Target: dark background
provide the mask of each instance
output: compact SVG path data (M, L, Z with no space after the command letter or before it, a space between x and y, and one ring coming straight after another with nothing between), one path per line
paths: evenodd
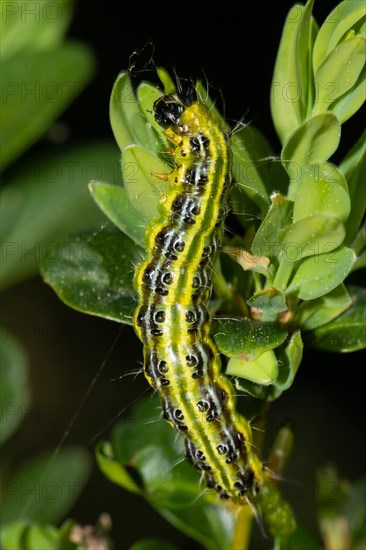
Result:
M284 19L293 2L211 3L151 3L146 6L138 2L102 2L78 0L69 33L70 37L84 41L92 46L98 58L98 72L92 83L60 119L70 130L69 142L99 138L113 140L108 113L109 95L117 74L127 67L131 53L150 41L155 45L154 62L170 70L174 68L181 77L205 77L213 90L222 93L226 117L234 123L243 116L263 131L279 152L279 143L270 122L269 93L274 62ZM6 292L3 299L3 312L9 328L24 344L29 354L33 392L33 409L41 414L28 414L13 443L18 462L43 450L54 450L92 379L106 357L116 336L120 331L120 337L66 443L88 446L91 452L99 438L108 438L108 424L146 388L144 378L127 377L114 382L124 371L138 367L141 360L141 347L131 328L81 314L66 308L38 277ZM317 537L315 503L317 498L315 483L316 469L331 460L337 463L341 475L353 480L363 475L365 463L363 389L361 352L341 356L307 351L293 388L273 404L267 437L270 442L280 425L290 417L294 422L296 437L293 459L286 473L285 489L300 518ZM70 515L82 523L94 523L101 512L111 512L116 549L127 549L131 543L144 536L160 536L192 549L195 545L174 530L138 497L127 493L107 481L95 468L91 481ZM358 137L360 128L351 121L343 126L342 152ZM314 12L318 22L322 22L336 2L317 1ZM45 150L53 146L44 139L35 148ZM255 549L268 548L268 542L255 541Z

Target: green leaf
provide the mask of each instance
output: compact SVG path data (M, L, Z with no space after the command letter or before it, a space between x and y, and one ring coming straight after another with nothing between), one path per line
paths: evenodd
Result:
M277 323L264 323L253 321L247 318L238 318L222 319L218 318L213 320L212 331L216 343L220 351L226 356L240 359L244 361L252 361L258 357L263 353L272 349L280 345L285 339L287 335L287 330Z
M344 226L335 218L320 214L315 214L305 219L302 219L286 227L280 234L280 241L283 257L286 262L296 262L311 255L315 266L320 256L335 249L343 242L344 236Z
M146 228L147 223L145 218L131 206L125 188L100 182L93 182L89 184L89 188L95 201L108 218L126 235L139 246L144 247Z
M232 172L236 183L262 211L266 211L270 202L264 181L261 166L261 162L262 154L256 150L256 137L261 135L252 126L248 125L233 134L231 138L231 144L233 157L232 162ZM261 136L258 141L260 141L263 147L264 140Z
M140 143L155 154L159 153L163 153L168 146L168 142L161 126L155 120L153 109L155 101L162 96L162 91L158 88L146 82L142 82L137 89L137 97L139 102L139 106L144 116L145 120L144 124L147 132L149 137Z
M271 287L256 293L245 302L252 308L256 308L256 319L259 319L263 322L273 322L277 320L279 315L288 309L284 294L276 289Z
M28 524L28 522L17 521L8 525L1 530L1 548L4 550L12 550L16 549L23 550L59 550L59 541L60 539L58 531L53 525L32 524Z
M366 348L366 339L365 322L366 310L365 306L366 296L366 290L361 287L350 287L349 289L352 301L352 306L345 311L334 320L311 331L304 334L304 342L309 347L326 351L337 352L351 352Z
M110 120L113 132L117 143L121 151L127 146L138 142L134 129L135 124L140 128L144 121L143 117L138 107L138 102L129 77L128 73L122 71L118 76L113 87L110 100Z
M0 51L2 60L16 55L21 52L36 52L57 47L61 42L66 29L69 25L72 18L72 1L68 0L45 0L41 3L36 0L27 0L27 6L21 0L17 0L3 5L0 23L0 33L2 37Z
M43 153L26 162L8 179L4 178L4 186L1 191L1 210L0 214L2 229L1 258L1 286L5 288L37 273L42 254L57 254L57 241L71 233L99 226L105 221L105 217L94 203L89 194L87 184L90 179L101 179L117 183L120 176L117 149L114 145L102 142L92 142L51 154Z
M281 143L285 142L289 135L303 122L304 110L307 100L307 95L309 88L309 67L310 19L312 7L312 2L308 2L306 8L298 4L292 7L286 19L277 55L271 89L271 110L273 122ZM297 66L301 65L300 70Z
M44 279L54 290L61 300L71 307L82 312L127 324L132 324L132 318L136 305L135 295L133 291L133 278L134 266L142 259L141 250L127 237L119 232L104 231L82 234L74 237L67 242L58 244L55 255L45 255L42 261L41 270Z
M12 434L16 430L23 420L24 414L24 410L27 410L30 400L30 389L27 370L27 359L22 346L3 326L1 332L0 365L1 378L0 393L1 418L0 445L4 443Z
M315 73L329 53L336 48L339 43L351 29L355 27L362 19L365 15L365 5L357 0L345 0L337 5L330 13L321 27L315 41L313 53L313 66Z
M346 231L346 244L350 244L355 238L365 213L366 207L366 194L364 191L364 183L366 180L366 130L362 135L340 164L340 169L344 174L347 179L351 204L351 211L350 215L345 223Z
M362 70L365 64L365 50L366 40L360 36L355 36L337 45L320 65L315 74L316 94L315 102L313 110L313 115L328 110L332 110L332 104L351 89L357 81ZM343 123L349 116L345 119L341 118L339 122Z
M252 244L252 253L257 256L267 256L272 262L276 260L280 251L279 234L292 220L293 203L281 195L277 194L271 197L272 202L267 214L255 235Z
M342 124L346 121L360 109L366 100L366 67L364 67L361 72L357 80L349 91L334 101L331 106L331 109L340 121Z
M321 214L336 218L341 221L347 220L351 209L351 204L346 181L341 171L335 166L327 162L320 164L313 164L304 169L297 187L297 191L294 198L295 203L294 208L293 221L296 222L302 219L307 218L315 214Z
M300 331L295 331L291 336L289 340L285 345L281 347L277 354L279 371L277 379L275 381L274 386L276 390L282 392L290 388L293 383L297 372L302 360L303 350L303 345Z
M157 73L159 78L163 85L164 89L164 93L170 95L175 93L176 91L176 87L175 83L168 72L162 67L157 67Z
M36 52L21 53L2 62L3 102L1 113L1 160L0 171L5 168L31 145L44 134L51 124L60 114L80 93L90 79L94 70L94 59L89 48L82 44L69 42L56 49Z
M287 289L287 293L296 295L299 298L305 300L313 300L328 293L341 284L349 272L355 260L355 256L352 249L342 246L331 252L317 255L316 254L301 261Z
M166 541L159 539L144 539L135 543L131 546L129 550L179 550L178 547Z
M236 376L264 386L267 386L271 384L277 379L278 373L278 365L276 357L273 351L269 350L262 353L252 360L240 359L233 357L228 362L226 371L229 376Z
M291 179L291 183L288 194L289 199L294 200L301 176L302 177L304 169L312 165L318 165L324 163L337 149L340 141L341 129L340 123L335 115L329 112L318 114L295 129L286 141L283 147L281 155L281 160Z
M139 487L123 465L116 461L113 454L111 443L102 441L103 442L99 442L95 450L96 460L101 472L112 482L132 493L139 494L143 491Z
M160 179L155 174L168 174L172 169L157 157L144 148L137 145L131 145L124 150L122 162L123 180L131 205L136 210L149 221L158 214L158 207L161 197L168 189L169 183Z
M348 308L352 302L350 297L343 283L329 293L314 300L309 300L302 303L297 309L295 313L294 322L304 331L316 328L330 322Z
M52 455L48 454L34 459L25 464L8 480L3 480L4 491L2 497L2 520L3 526L15 520L30 520L42 523L58 523L73 505L84 486L90 473L91 465L90 457L83 448L74 447L61 449L57 454Z

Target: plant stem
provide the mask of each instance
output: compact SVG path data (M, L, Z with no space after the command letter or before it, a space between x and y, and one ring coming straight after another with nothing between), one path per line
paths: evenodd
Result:
M232 513L235 520L235 524L233 537L232 544L230 550L245 550L248 548L251 531L251 525L253 517L253 513L250 507L246 505L233 505L232 509Z

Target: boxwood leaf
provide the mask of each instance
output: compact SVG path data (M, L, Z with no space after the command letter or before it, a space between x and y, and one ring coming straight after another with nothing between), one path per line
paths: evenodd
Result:
M147 222L145 217L133 208L130 203L126 190L122 187L100 182L93 182L89 184L89 188L95 201L101 209L108 217L119 229L139 246L144 247Z
M294 199L294 206L293 221L296 222L302 219L307 218L315 214L323 214L344 221L348 218L351 208L351 204L346 181L341 171L335 166L327 162L312 164L305 168L298 183L296 193Z
M4 169L33 143L42 136L51 124L82 90L91 77L94 70L94 58L89 48L82 44L70 41L54 49L35 52L23 52L4 60L2 64L3 98L1 120L1 155L0 172Z
M95 450L96 461L103 474L112 482L135 494L140 494L142 490L135 481L124 466L119 462L115 460L113 453L111 443L104 441L100 441Z
M337 352L348 352L360 350L366 348L366 333L365 329L366 313L366 291L364 287L349 287L352 302L352 306L350 307L335 319L329 323L318 327L304 334L304 338L305 344L309 347L326 351Z
M129 238L121 233L105 230L97 233L86 233L71 238L68 242L60 243L57 247L54 255L45 255L42 261L41 269L44 280L52 287L61 300L74 309L90 314L128 324L132 324L133 313L136 306L136 301L133 289L133 277L134 265L141 260L142 252Z
M277 323L265 323L259 322L246 318L238 318L222 319L218 318L213 320L212 333L219 350L228 357L234 357L246 361L252 361L264 352L272 349L280 345L285 339L287 335L287 330Z
M17 340L8 333L5 327L1 327L1 342L0 355L1 375L0 396L1 418L0 445L4 443L18 427L23 420L24 410L27 410L30 399L30 388L27 373L27 358L22 346Z
M343 241L345 233L343 224L335 218L320 214L315 214L290 225L281 231L279 239L282 251L283 258L288 262L296 262L311 255L314 259L314 267L320 254L336 249Z
M348 274L355 260L355 255L352 249L342 246L331 252L312 256L306 258L299 263L294 275L287 289L287 293L296 295L299 298L305 300L313 300L328 293L342 283L345 278Z
M136 210L149 221L158 214L158 205L162 195L167 191L169 183L160 179L154 174L168 174L172 169L158 157L151 153L146 149L137 145L129 145L124 151L122 161L123 181L132 207Z
M276 357L273 351L269 350L264 352L257 356L252 360L238 359L240 358L232 357L228 362L226 371L229 376L236 376L264 386L267 386L271 384L277 379L278 373L278 365Z
M28 161L24 161L8 178L4 177L4 186L1 190L0 213L2 225L1 260L1 284L3 288L36 274L42 254L56 252L58 241L70 234L99 226L105 221L105 217L91 198L86 183L92 179L99 179L122 184L118 160L118 149L113 143L91 142L64 149L60 152L35 155Z
M281 160L289 175L291 180L288 196L289 199L294 200L296 196L296 192L304 169L311 165L317 165L321 164L329 158L336 150L339 144L341 132L341 125L337 118L333 113L328 112L316 115L295 129L286 141L283 147L281 155Z
M332 110L332 105L335 101L352 88L357 81L362 70L365 64L365 39L360 36L355 36L342 42L334 49L329 54L319 66L315 73L316 95L313 114L320 113L327 110ZM344 122L344 118L340 118L340 122Z
M4 550L12 550L16 549L25 550L59 550L60 537L58 531L55 526L35 523L31 524L27 522L18 521L5 526L1 531L1 548ZM67 550L76 549L76 546L71 545Z
M303 122L299 98L309 89L308 82L302 80L307 77L309 68L306 50L309 48L309 16L312 6L308 3L306 13L304 6L297 4L293 6L287 16L282 35L276 59L271 89L271 112L275 128L282 144L287 140L288 136ZM298 75L296 68L299 59L305 60L302 63L303 67ZM302 35L301 42L298 38Z
M117 143L121 151L127 146L131 144L138 143L138 138L134 130L134 123L141 127L141 123L144 123L143 117L138 107L138 102L129 77L128 73L122 71L118 76L113 87L110 99L110 120L113 132Z
M346 288L342 282L340 285L330 292L314 300L308 300L299 305L295 313L294 322L301 327L302 331L311 330L330 322L349 307L352 302Z
M327 17L319 30L314 46L313 55L313 65L315 73L326 57L339 43L350 29L355 28L365 15L365 5L357 0L345 0L336 5Z
M2 498L2 521L4 525L15 520L26 519L43 523L58 523L72 506L85 484L89 475L91 467L91 461L89 456L83 448L75 447L61 449L57 455L52 456L49 454L36 458L25 464L9 479L4 481L5 491Z
M293 203L281 195L277 194L271 196L271 205L266 216L255 234L252 244L252 251L255 256L267 256L272 262L276 260L280 251L279 235L282 230L292 222Z

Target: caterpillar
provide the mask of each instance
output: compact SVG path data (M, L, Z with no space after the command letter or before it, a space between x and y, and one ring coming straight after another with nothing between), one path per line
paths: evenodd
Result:
M148 381L160 396L164 419L184 436L187 456L202 473L208 487L216 490L222 500L230 499L240 503L251 501L258 495L264 479L263 466L253 447L251 427L248 421L235 410L235 400L231 383L221 371L220 356L210 332L210 317L208 302L212 287L211 274L214 255L221 245L226 206L231 188L231 158L228 137L198 98L194 88L190 87L176 93L162 96L155 101L153 111L156 122L161 126L169 143L174 167L168 176L169 190L160 197L159 216L148 225L146 242L148 254L136 269L135 285L138 295L138 304L134 317L134 328L144 347L144 373Z

